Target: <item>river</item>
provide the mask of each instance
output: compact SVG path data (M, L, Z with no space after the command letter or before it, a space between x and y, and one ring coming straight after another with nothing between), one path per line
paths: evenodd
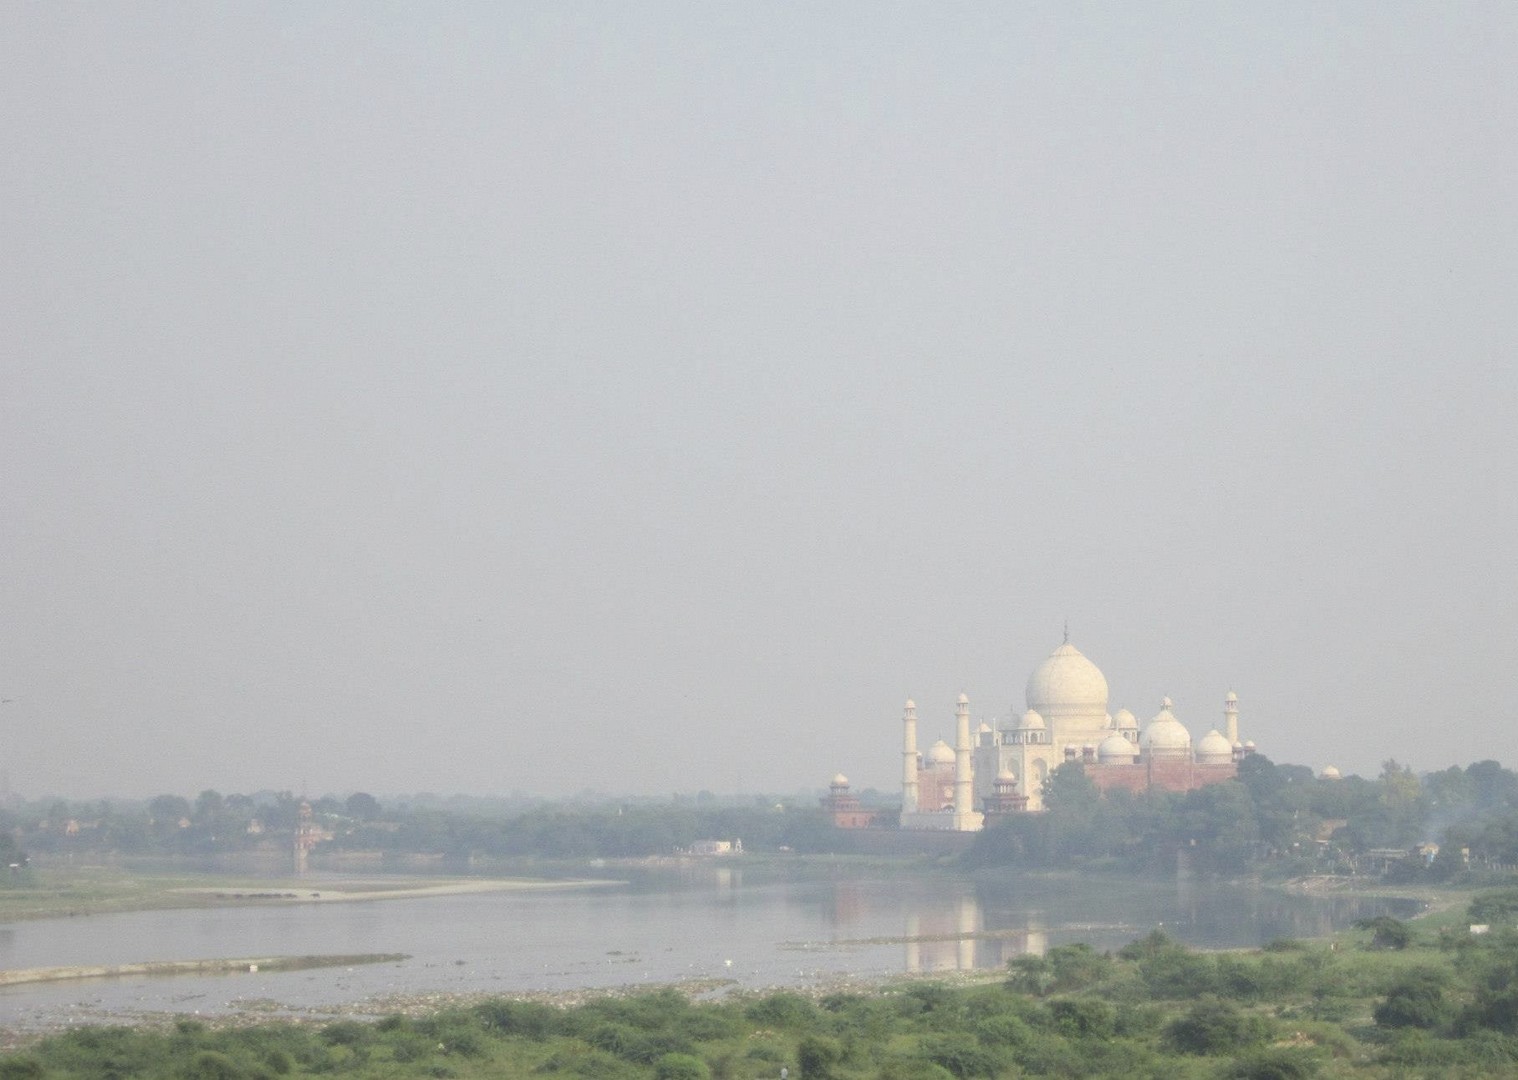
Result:
M1014 956L1077 940L1113 949L1158 927L1185 943L1212 948L1257 946L1277 938L1321 936L1371 914L1411 914L1410 902L1355 897L1307 898L1250 886L1076 878L977 877L829 863L749 864L737 857L636 870L624 883L553 891L491 892L326 904L271 903L24 921L0 927L0 969L210 958L318 954L406 953L408 961L293 972L107 979L31 984L0 989L0 1027L22 1030L141 1017L146 1014L317 1011L366 1002L378 1014L399 1001L427 995L570 990L702 980L730 980L742 987L841 985L903 973L1002 968ZM341 887L341 878L312 878L310 888Z

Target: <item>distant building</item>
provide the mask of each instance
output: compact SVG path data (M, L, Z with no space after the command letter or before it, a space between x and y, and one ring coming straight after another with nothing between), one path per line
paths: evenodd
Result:
M831 781L829 795L821 800L823 808L830 816L835 827L849 829L869 828L878 825L883 812L876 809L866 809L862 807L859 798L850 792L848 779L841 773L835 775Z
M1213 728L1194 747L1189 730L1176 718L1170 698L1163 699L1158 713L1143 728L1127 708L1108 714L1108 686L1102 671L1066 640L1031 673L1026 686L1026 712L1006 726L983 722L971 733L969 697L960 693L955 706L955 745L939 740L924 754L917 750L917 704L908 699L903 714L903 791L899 822L901 829L975 831L999 815L1043 810L1042 788L1051 771L1068 762L1079 762L1098 789L1189 791L1236 777L1239 762L1255 750L1254 742L1239 740L1237 695L1225 694L1222 729ZM839 828L862 828L883 823L848 803L847 784L836 786L824 803Z
M743 851L741 840L728 841L724 840L707 839L695 841L687 850L686 854L698 856L718 856L741 855Z

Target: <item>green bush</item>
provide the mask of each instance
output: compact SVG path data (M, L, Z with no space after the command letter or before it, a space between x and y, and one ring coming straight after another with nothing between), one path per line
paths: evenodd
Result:
M1374 1020L1378 1026L1392 1028L1412 1027L1426 1029L1438 1028L1451 1020L1452 1010L1444 994L1448 979L1443 972L1427 969L1419 969L1404 973L1389 989L1385 998L1374 1010Z
M1049 950L1046 958L1052 977L1051 991L1056 992L1065 992L1084 989L1099 983L1110 974L1114 966L1113 958L1109 955L1096 952L1091 946L1083 943L1057 946Z
M767 996L749 1005L745 1012L748 1019L763 1026L794 1030L811 1028L816 1023L817 1011L811 1001L795 993L779 992Z
M0 1057L0 1080L34 1080L45 1076L45 1070L41 1061L34 1057L28 1056Z
M329 1044L352 1047L361 1046L373 1040L376 1032L369 1026L355 1021L345 1021L330 1023L321 1030L321 1038Z
M1511 920L1518 914L1518 889L1503 889L1478 894L1471 902L1468 909L1470 922L1491 924Z
M203 1051L196 1054L192 1060L186 1074L189 1080L243 1080L244 1072L234 1061L225 1054L213 1051Z
M1221 1075L1228 1080L1308 1080L1320 1071L1320 1062L1308 1052L1290 1048L1275 1047L1252 1052L1239 1058L1224 1069Z
M892 1058L883 1065L878 1075L878 1080L953 1080L953 1074L934 1062L920 1058Z
M1031 1040L1033 1035L1032 1030L1025 1021L1014 1015L1003 1014L985 1017L972 1024L972 1033L985 1045L995 1047L1019 1047L1027 1045Z
M1249 1016L1233 1005L1220 1001L1205 1001L1192 1006L1187 1012L1170 1023L1165 1030L1165 1042L1168 1047L1183 1053L1203 1055L1234 1054L1263 1042L1269 1031L1259 1018Z
M626 1080L644 1075L638 1068L604 1052L592 1049L576 1049L555 1052L536 1070L540 1073L561 1073L587 1080Z
M1389 916L1382 915L1373 918L1359 920L1354 924L1357 929L1372 931L1370 948L1381 950L1401 950L1407 948L1412 939L1412 933L1405 923Z
M1051 1000L1048 1005L1056 1030L1067 1037L1076 1038L1106 1038L1112 1035L1115 1022L1115 1012L1111 1005L1101 1000L1085 998Z
M800 1040L797 1050L797 1059L801 1080L830 1080L835 1074L835 1070L843 1056L841 1048L835 1041L809 1034Z
M411 1032L401 1032L394 1035L388 1042L393 1060L399 1063L413 1063L429 1057L437 1044L429 1038Z
M710 1071L705 1063L699 1058L689 1054L669 1053L659 1058L655 1065L655 1073L657 1080L710 1080Z
M922 1057L941 1067L960 1080L976 1077L997 1077L1006 1064L1002 1056L968 1037L953 1035L944 1035L924 1039L920 1049Z
M540 1003L500 999L482 1002L472 1011L486 1029L505 1035L519 1035L540 1042L556 1032L562 1015L559 1011Z

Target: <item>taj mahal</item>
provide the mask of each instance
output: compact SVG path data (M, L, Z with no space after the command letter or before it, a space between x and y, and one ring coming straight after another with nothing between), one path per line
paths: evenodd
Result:
M1238 698L1231 690L1224 697L1221 729L1215 727L1193 745L1191 734L1175 715L1172 700L1164 698L1156 715L1142 726L1129 709L1108 713L1109 689L1101 670L1069 642L1065 641L1034 669L1026 685L1026 712L1008 724L982 722L972 731L969 697L960 693L955 706L955 742L937 741L924 753L919 750L917 706L908 699L903 714L901 830L977 831L1001 814L1042 811L1042 788L1051 771L1067 762L1079 762L1099 789L1188 791L1236 777L1239 762L1256 750L1253 741L1239 741ZM843 829L887 826L879 811L862 810L842 774L835 776L823 805Z

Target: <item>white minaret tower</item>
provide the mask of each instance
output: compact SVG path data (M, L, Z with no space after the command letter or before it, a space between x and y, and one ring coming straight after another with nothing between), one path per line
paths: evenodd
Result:
M978 814L973 813L973 780L970 733L969 702L968 696L961 692L956 703L956 741L954 807L954 829L962 830L979 828Z
M1225 697L1225 733L1231 747L1239 745L1238 724L1238 703L1237 695L1232 691L1228 691Z
M919 810L918 769L918 758L916 742L916 708L914 700L908 699L905 704L903 720L904 730L903 757L903 793L902 812L908 814L916 814Z

